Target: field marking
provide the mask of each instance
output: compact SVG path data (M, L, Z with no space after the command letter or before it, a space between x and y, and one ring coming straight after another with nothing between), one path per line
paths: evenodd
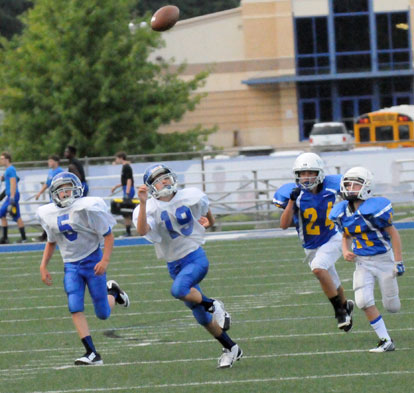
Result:
M243 363L247 360L254 359L283 358L297 357L320 356L359 353L367 353L369 349L360 349L313 352L303 352L274 354L254 355L247 355L243 356ZM118 367L142 365L153 365L177 363L206 362L211 361L215 361L219 358L218 357L196 358L186 358L166 360L158 360L134 361L110 363L105 362L101 367ZM10 373L21 374L32 374L41 371L59 370L74 369L79 369L79 366L72 364L67 364L55 366L45 363L45 366L35 367L25 367L0 370L0 375L5 377L10 376ZM402 348L398 348L398 351L408 351L413 349L410 347L406 347ZM62 355L62 360L68 358L66 350L64 358ZM105 353L105 351L101 351L101 353Z
M38 391L32 393L64 393L87 392L99 392L122 391L126 391L148 389L160 389L179 388L203 386L230 385L234 384L257 383L282 382L291 381L302 381L318 379L329 379L357 377L368 377L394 375L409 375L414 374L414 371L410 370L402 370L398 371L368 372L319 375L309 375L290 377L257 378L239 380L219 381L205 381L197 382L162 384L139 385L133 386L116 387L108 388L91 388L77 389Z

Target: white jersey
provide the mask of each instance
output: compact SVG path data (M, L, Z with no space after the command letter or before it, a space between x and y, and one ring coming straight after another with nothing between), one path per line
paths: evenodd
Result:
M98 197L83 197L75 200L73 204L65 208L59 208L53 203L41 206L37 211L37 216L42 226L47 234L47 241L57 243L64 262L76 262L86 257L95 251L99 246L103 235L111 231L116 222L112 215L110 214L107 206L103 199Z
M151 229L145 236L146 239L154 243L156 252L158 258L162 258L169 262L180 259L199 248L206 241L204 240L205 228L197 221L208 213L209 203L207 196L197 188L187 188L182 190L178 190L174 197L168 202L161 201L154 198L149 199L146 206L147 222ZM133 213L133 222L136 228L140 206L138 204Z

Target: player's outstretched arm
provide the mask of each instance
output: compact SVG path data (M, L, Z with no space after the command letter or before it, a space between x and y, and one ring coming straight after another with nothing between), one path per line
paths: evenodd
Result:
M138 198L140 201L139 212L137 222L137 231L140 236L144 236L149 232L150 228L147 222L146 207L146 205L148 197L148 189L146 185L142 185L138 187L137 188L138 193Z
M52 285L52 277L47 268L49 262L53 254L56 247L56 243L48 242L47 242L44 250L42 260L40 266L40 270L41 278L44 283L49 286Z

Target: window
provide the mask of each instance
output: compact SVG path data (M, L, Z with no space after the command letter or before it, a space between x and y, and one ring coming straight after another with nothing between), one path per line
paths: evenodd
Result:
M393 13L381 13L376 15L377 46L378 58L378 68L381 70L406 69L410 68L410 49L408 23L408 12L395 12Z
M408 140L410 139L409 134L409 126L407 125L401 125L398 127L399 133L399 139L402 140Z
M363 12L367 12L368 10L368 0L333 0L333 7L334 13L342 13Z
M329 65L327 22L327 17L312 17L310 18L296 18L295 22L297 57L297 66L298 74L304 75L309 74L316 74L329 73L330 68Z
M394 139L393 134L393 127L391 126L379 126L375 128L375 131L376 141L391 141Z
M369 142L370 140L370 129L368 127L364 127L359 129L360 137L360 142Z

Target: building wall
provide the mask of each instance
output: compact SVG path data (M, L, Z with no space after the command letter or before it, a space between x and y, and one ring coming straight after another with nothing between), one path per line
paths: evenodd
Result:
M169 31L162 34L167 46L153 54L153 57L175 58L178 64L184 61L188 64L182 78L188 79L202 70L211 69L206 85L198 91L207 94L195 110L186 114L181 121L162 127L159 132L185 131L201 123L205 127L218 126L218 131L209 138L208 144L225 148L254 145L278 145L298 142L298 125L296 101L296 89L294 84L264 88L250 88L241 82L255 76L293 74L295 69L294 61L293 25L290 0L277 1L273 0L248 0L241 3L242 7L180 22Z

